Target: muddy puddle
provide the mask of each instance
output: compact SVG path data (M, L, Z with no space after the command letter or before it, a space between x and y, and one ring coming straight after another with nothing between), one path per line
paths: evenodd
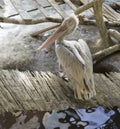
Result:
M120 109L116 107L115 107L112 109L104 108L100 106L98 107L94 107L86 109L77 109L67 108L67 109L48 112L32 111L18 111L1 113L0 116L0 129L120 129Z

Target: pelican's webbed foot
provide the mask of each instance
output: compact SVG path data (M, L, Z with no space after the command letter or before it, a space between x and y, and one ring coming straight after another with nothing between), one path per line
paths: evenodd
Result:
M84 100L88 100L92 98L96 95L96 92L94 88L87 90L89 89L82 88L84 89L81 89L77 90L79 89L75 89L74 94L75 98L77 99Z
M67 75L63 72L61 64L59 64L59 76L65 80L65 81L69 81L69 79Z
M61 71L59 71L59 76L65 80L65 81L69 81L69 79L65 73Z

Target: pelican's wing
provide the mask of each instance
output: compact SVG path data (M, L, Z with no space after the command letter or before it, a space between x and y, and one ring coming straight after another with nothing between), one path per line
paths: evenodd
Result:
M79 45L77 41L65 41L64 45L66 48L67 49L70 51L71 51L71 52L74 56L74 58L75 56L77 60L84 66L85 66L85 62L83 58L82 59L82 54L80 49L79 51L80 47L78 46L77 48L77 45Z
M85 61L84 60L77 49L78 48L73 47L72 50L72 52L74 55L79 61L84 67L85 65Z
M65 41L62 43L57 45L59 46L56 46L56 53L59 61L62 66L64 71L68 76L68 77L72 77L72 79L73 79L77 82L81 80L82 79L80 75L83 75L85 69L85 65L86 65L84 60L81 55L75 47L73 42L66 41L66 42Z

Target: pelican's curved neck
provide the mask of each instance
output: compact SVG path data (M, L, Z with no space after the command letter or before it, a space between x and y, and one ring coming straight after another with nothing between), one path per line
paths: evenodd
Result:
M58 38L55 42L55 43L60 44L62 41L63 43L63 41L65 38L65 36L62 36Z

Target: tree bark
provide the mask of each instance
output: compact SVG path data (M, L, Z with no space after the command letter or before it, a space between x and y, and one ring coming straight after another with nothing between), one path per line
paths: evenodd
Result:
M109 45L110 40L107 32L107 29L103 20L102 8L103 0L95 0L94 3L93 7L95 18L96 16L96 23L99 29L99 30L101 37L101 46L104 48L108 47Z

